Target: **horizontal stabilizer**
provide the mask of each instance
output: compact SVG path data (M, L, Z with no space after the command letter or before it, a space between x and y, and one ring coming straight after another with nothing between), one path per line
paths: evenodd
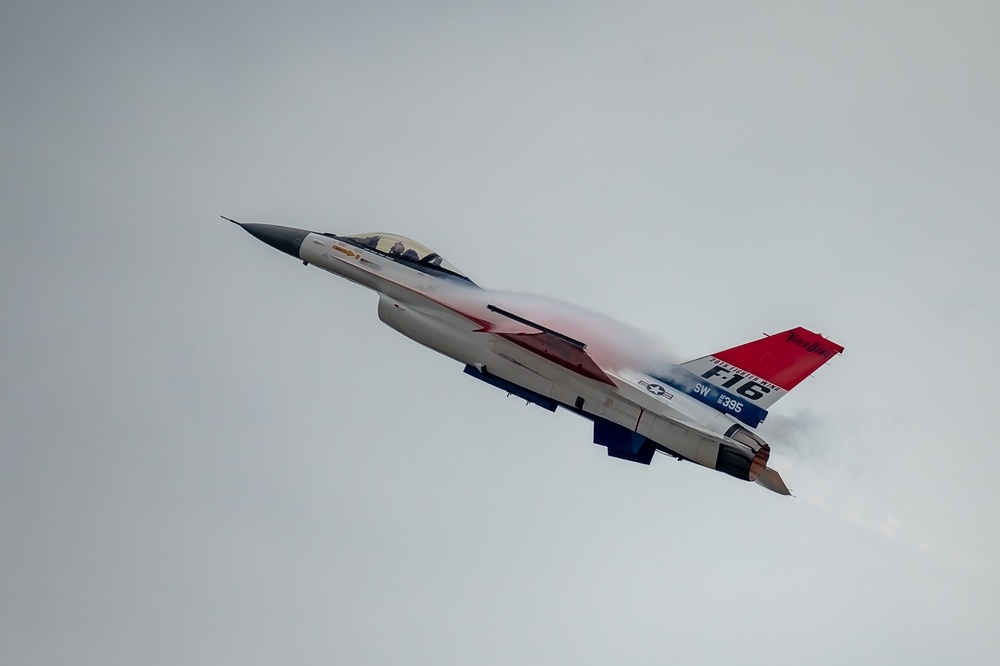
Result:
M784 483L778 472L770 468L765 468L763 472L758 477L755 482L760 485L773 492L787 496L792 495Z

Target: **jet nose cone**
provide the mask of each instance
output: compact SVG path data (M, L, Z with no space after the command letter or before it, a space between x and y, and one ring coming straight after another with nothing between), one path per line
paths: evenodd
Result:
M311 232L301 229L268 224L236 223L259 240L271 246L296 258L300 258L299 250L304 239Z

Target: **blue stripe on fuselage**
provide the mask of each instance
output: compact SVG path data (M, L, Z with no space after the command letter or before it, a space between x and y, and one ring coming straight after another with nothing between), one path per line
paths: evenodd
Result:
M767 410L755 405L746 399L731 393L714 385L685 369L678 366L673 366L669 373L651 374L652 377L676 390L684 393L721 412L728 414L751 427L757 427L767 417Z

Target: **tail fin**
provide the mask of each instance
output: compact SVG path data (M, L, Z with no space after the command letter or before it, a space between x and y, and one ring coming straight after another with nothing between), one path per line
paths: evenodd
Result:
M782 333L770 336L682 364L684 368L710 383L746 399L761 408L766 409L834 356L845 351L842 346L806 329L799 327Z

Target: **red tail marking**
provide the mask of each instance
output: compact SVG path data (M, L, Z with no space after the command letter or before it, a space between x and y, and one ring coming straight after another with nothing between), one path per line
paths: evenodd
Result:
M716 358L753 374L786 390L790 390L837 354L844 352L844 347L806 329L800 327L714 354Z

